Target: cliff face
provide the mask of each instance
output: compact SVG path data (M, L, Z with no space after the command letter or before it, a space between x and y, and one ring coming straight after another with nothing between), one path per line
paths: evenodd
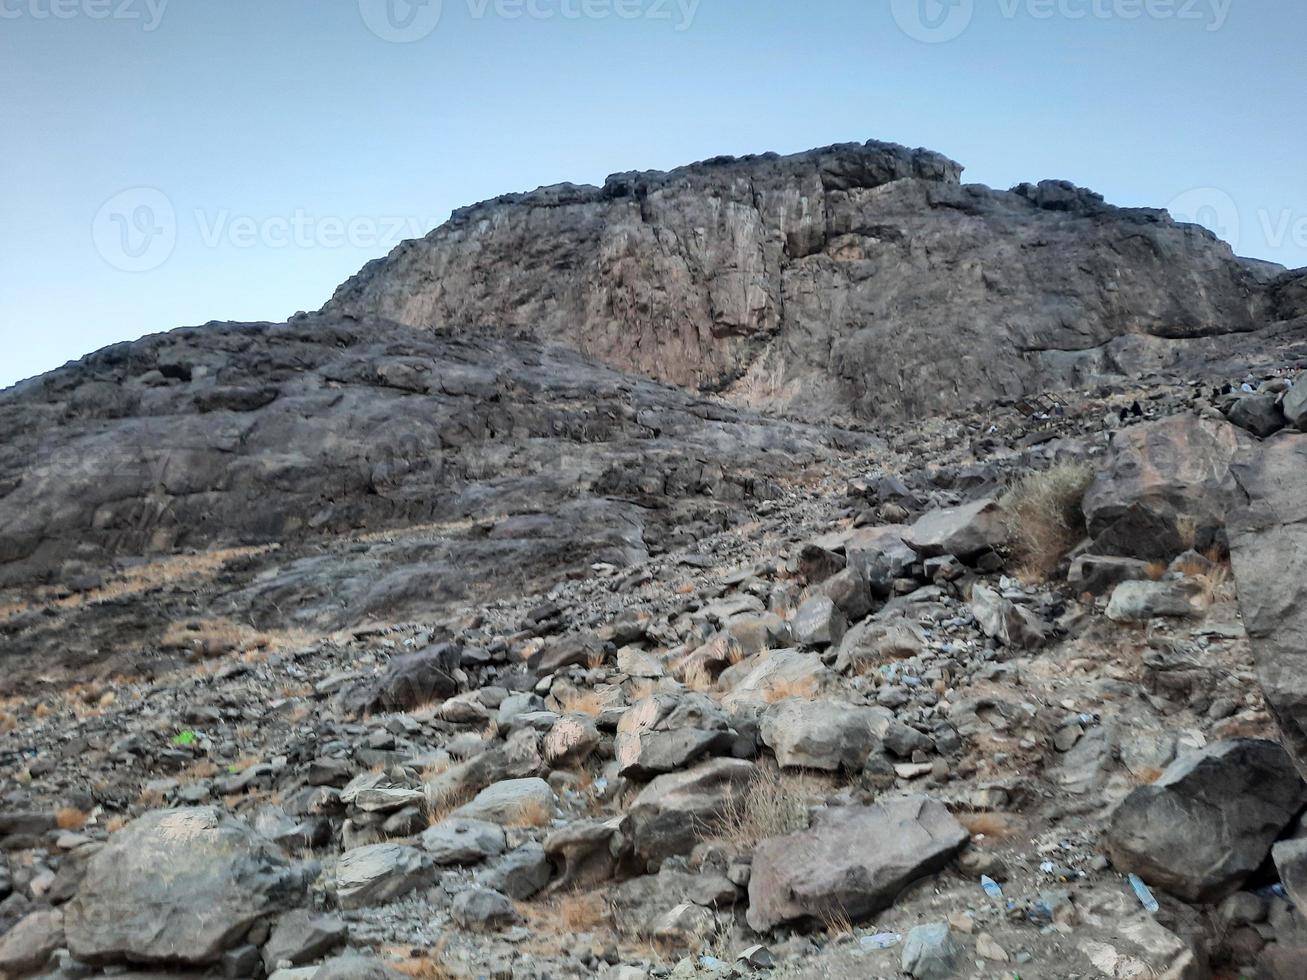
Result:
M665 173L620 174L598 187L557 186L464 208L424 239L405 243L341 286L326 308L337 314L385 317L425 329L524 332L572 347L620 370L727 394L746 402L814 414L848 413L867 418L902 418L1027 394L1082 379L1103 368L1103 354L1118 338L1143 336L1178 340L1249 331L1270 314L1261 269L1236 259L1226 245L1198 226L1178 225L1163 211L1114 209L1093 193L1059 181L1001 191L959 184L961 166L935 153L876 142L835 146L796 155L716 159Z

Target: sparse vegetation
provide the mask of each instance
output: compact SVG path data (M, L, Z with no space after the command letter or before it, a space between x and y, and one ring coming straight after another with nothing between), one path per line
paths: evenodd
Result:
M549 806L540 800L536 799L527 799L521 804L512 819L508 823L508 827L537 828L548 826L553 818L553 814Z
M1079 463L1062 463L1045 470L1030 473L1013 484L1002 500L1003 506L1011 516L1014 550L1024 577L1036 580L1046 580L1070 549L1086 534L1081 502L1094 474L1089 467Z
M58 828L64 830L78 830L85 826L90 815L81 809L74 807L65 807L57 811L55 821Z
M788 773L773 765L762 765L743 792L729 796L714 837L743 850L751 850L761 841L806 829L809 823L809 805L829 792L830 786L827 781L813 775Z

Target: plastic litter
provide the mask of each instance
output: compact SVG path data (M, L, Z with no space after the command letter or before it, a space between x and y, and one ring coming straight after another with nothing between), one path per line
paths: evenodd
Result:
M1129 882L1137 897L1145 909L1151 913L1157 913L1160 907L1152 892L1143 880L1131 872L1128 876Z
M982 875L980 879L980 883L982 888L989 897L995 899L1003 899L1003 894L1002 889L998 883L988 876Z
M859 937L859 945L865 950L880 950L892 948L900 943L902 939L900 934L889 932Z

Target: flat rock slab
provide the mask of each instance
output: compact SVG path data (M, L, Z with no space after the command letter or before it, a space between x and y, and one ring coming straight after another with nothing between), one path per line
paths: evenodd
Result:
M750 906L747 917L750 928L763 933L783 924L816 920L831 912L841 912L856 922L888 908L907 884L943 868L968 840L968 833L939 802L921 795L885 801L868 807L839 807L819 812L810 830L762 842L755 851L749 887Z

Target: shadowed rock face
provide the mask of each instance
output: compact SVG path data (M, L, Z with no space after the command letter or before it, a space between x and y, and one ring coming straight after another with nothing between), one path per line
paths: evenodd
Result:
M0 394L0 428L11 434L0 447L0 584L60 575L120 555L149 555L189 548L322 541L339 553L286 553L280 576L259 590L267 601L318 599L317 621L341 622L483 590L495 594L597 559L623 564L664 546L668 536L721 527L776 491L778 481L807 463L872 441L859 433L769 419L608 369L567 350L504 339L448 338L382 321L315 315L282 324L212 324L121 344Z
M1237 260L1226 245L1198 226L1178 225L1162 210L1113 208L1092 193L1059 181L1002 192L958 183L962 167L935 153L874 142L840 145L786 157L720 158L673 171L614 175L601 187L562 185L493 200L462 210L422 240L406 242L341 286L327 310L383 316L416 326L533 331L624 370L702 389L727 389L742 400L816 413L840 411L867 417L908 417L1037 392L1053 385L1169 355L1137 340L1181 341L1252 330L1269 312L1262 265Z

